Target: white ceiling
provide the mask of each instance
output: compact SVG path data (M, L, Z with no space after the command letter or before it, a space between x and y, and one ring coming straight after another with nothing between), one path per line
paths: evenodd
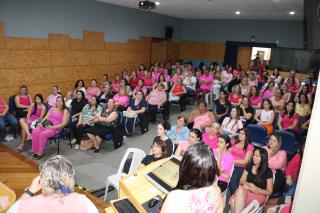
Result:
M187 19L245 19L282 20L303 20L303 0L150 0L153 1L159 1L160 4L153 12L175 17ZM139 0L95 0L97 1L138 9L138 4ZM296 14L292 16L288 12L294 10ZM239 15L235 15L235 11L239 10L242 13Z

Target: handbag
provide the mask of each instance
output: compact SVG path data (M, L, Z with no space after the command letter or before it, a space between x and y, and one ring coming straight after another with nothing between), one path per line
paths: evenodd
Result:
M136 118L137 117L137 113L135 112L123 111L123 116L129 118Z
M44 119L46 120L43 120L41 124L42 124L43 127L47 127L51 125L52 127L53 123L48 119Z
M30 127L31 129L35 129L37 127L39 127L37 126L41 123L41 119L37 119L37 120L32 121Z

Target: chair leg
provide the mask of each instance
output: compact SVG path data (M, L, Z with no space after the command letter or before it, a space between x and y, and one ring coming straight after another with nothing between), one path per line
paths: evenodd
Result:
M60 145L59 138L57 141L58 150L58 154L59 156Z
M109 187L109 182L107 179L106 183L106 187L105 190L104 199L102 200L106 201L107 200L107 196Z

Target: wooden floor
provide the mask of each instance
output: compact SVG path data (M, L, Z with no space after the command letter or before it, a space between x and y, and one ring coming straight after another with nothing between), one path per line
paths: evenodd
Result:
M29 186L33 178L39 174L39 165L18 152L6 146L0 142L0 181L15 191L17 198L20 197L26 187ZM109 203L104 202L91 194L80 189L76 189L76 191L87 196L96 206L99 210L99 212L106 212L103 210L109 206Z

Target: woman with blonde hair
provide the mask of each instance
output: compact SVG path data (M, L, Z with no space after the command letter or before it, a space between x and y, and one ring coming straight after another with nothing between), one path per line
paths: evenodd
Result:
M75 178L75 171L71 163L65 157L58 155L53 157L52 157L46 161L41 170L40 175L33 179L31 184L24 192L18 201L15 202L8 211L10 213L31 212L36 213L40 212L53 213L59 212L60 213L76 213L80 212L97 213L98 211L92 202L84 195L74 192ZM35 195L39 192L39 195Z

